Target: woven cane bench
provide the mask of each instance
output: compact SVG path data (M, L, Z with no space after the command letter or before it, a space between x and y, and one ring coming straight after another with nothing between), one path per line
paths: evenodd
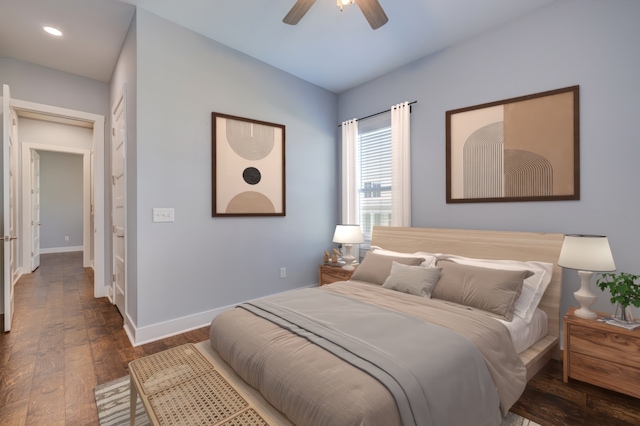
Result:
M186 344L181 346L138 359L129 363L130 383L131 425L135 425L137 396L139 395L152 425L171 425L262 426L269 425L260 415L228 382L193 344Z

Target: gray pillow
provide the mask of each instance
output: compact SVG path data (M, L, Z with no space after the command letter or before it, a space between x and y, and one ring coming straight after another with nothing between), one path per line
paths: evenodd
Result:
M426 259L422 258L396 257L392 256L379 255L371 252L367 252L363 260L351 276L351 280L363 281L380 285L382 285L390 274L391 266L394 261L401 264L417 266L421 264Z
M420 266L412 266L404 265L393 261L389 276L381 287L385 288L424 297L430 298L432 291L436 284L440 276L441 268L432 268Z
M440 278L432 292L432 297L480 309L508 321L512 320L515 302L521 292L524 280L534 274L527 270L512 271L495 269L459 264L446 260L440 260L435 264L442 269Z

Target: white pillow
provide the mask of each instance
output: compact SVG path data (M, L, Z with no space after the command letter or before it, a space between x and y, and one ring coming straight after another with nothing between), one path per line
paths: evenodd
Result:
M440 254L437 259L448 259L457 263L475 266L498 269L511 270L527 270L531 271L535 274L524 280L521 294L515 302L514 307L514 314L521 318L528 324L529 324L539 303L551 280L553 269L553 264L544 262L534 261L501 260L481 259L469 258L455 255L445 254Z
M393 251L382 248L378 246L371 246L370 251L376 254L380 255L398 257L405 257L409 258L420 257L425 259L420 266L427 267L434 267L438 254L422 252L408 253Z

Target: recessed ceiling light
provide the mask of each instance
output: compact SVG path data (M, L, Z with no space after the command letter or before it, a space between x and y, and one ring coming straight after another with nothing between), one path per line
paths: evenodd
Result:
M47 26L43 27L43 29L48 33L55 36L62 36L62 32L59 30L55 28Z

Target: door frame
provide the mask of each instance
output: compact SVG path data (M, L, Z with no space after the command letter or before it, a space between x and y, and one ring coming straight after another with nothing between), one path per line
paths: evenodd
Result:
M65 153L82 155L83 161L83 261L83 267L91 267L91 199L90 195L91 191L91 168L90 164L91 150L26 142L21 142L22 184L22 197L23 248L22 263L23 273L31 273L31 257L33 241L32 231L30 224L32 220L32 211L31 192L32 188L31 169L31 151L44 151Z
M19 222L17 201L19 196L19 184L18 165L19 148L18 119L17 112L13 106L13 100L10 94L10 89L8 85L2 84L2 119L3 127L2 131L3 145L2 149L3 155L2 163L3 171L3 208L4 212L3 257L2 261L4 266L2 279L4 303L3 313L0 317L2 321L1 330L7 332L11 330L14 316L15 285L20 275L19 254L20 242L17 236L19 232Z
M41 238L40 228L41 222L41 202L40 185L41 181L40 172L40 154L35 150L31 150L29 157L30 157L30 170L29 177L31 184L31 194L24 194L30 199L31 203L30 212L31 210L31 225L27 221L25 227L32 231L30 239L32 245L30 262L23 262L23 269L33 271L40 266L41 246L40 248ZM37 229L37 236L38 246L36 251L33 243L36 241L35 232ZM34 200L37 200L38 205L37 210L37 215L35 215L35 211ZM37 179L37 197L35 187L33 186ZM35 172L36 164L35 158L37 158L37 176ZM34 259L37 255L37 265L35 265Z
M111 193L110 200L111 204L110 208L111 220L111 262L112 280L111 284L112 288L112 303L117 305L117 253L116 236L117 224L115 218L115 180L114 169L116 162L115 154L113 149L116 135L117 111L122 108L121 114L124 119L124 125L122 137L123 150L122 163L123 193L123 221L122 225L124 253L123 252L124 266L123 276L124 310L121 314L125 322L125 327L129 324L128 315L128 299L127 295L128 291L127 248L127 215L127 161L126 157L127 141L127 83L125 82L115 99L111 109L111 113L110 122L111 128L109 148L111 163L109 172Z
M51 121L69 120L90 123L93 130L93 165L89 159L93 177L92 197L93 201L93 258L94 280L94 297L108 297L109 286L105 286L106 281L106 252L105 227L106 223L105 210L105 148L104 144L105 136L105 117L101 115L15 99L12 99L12 103L19 116L21 111L29 112L50 117ZM24 238L25 232L21 232L20 240L24 247L27 242L31 246L30 240ZM26 261L23 250L23 258L21 264L23 270ZM84 161L91 157L85 156L83 160L83 170L84 168ZM19 183L24 187L25 181ZM22 223L23 229L26 224ZM91 235L87 233L86 237Z

